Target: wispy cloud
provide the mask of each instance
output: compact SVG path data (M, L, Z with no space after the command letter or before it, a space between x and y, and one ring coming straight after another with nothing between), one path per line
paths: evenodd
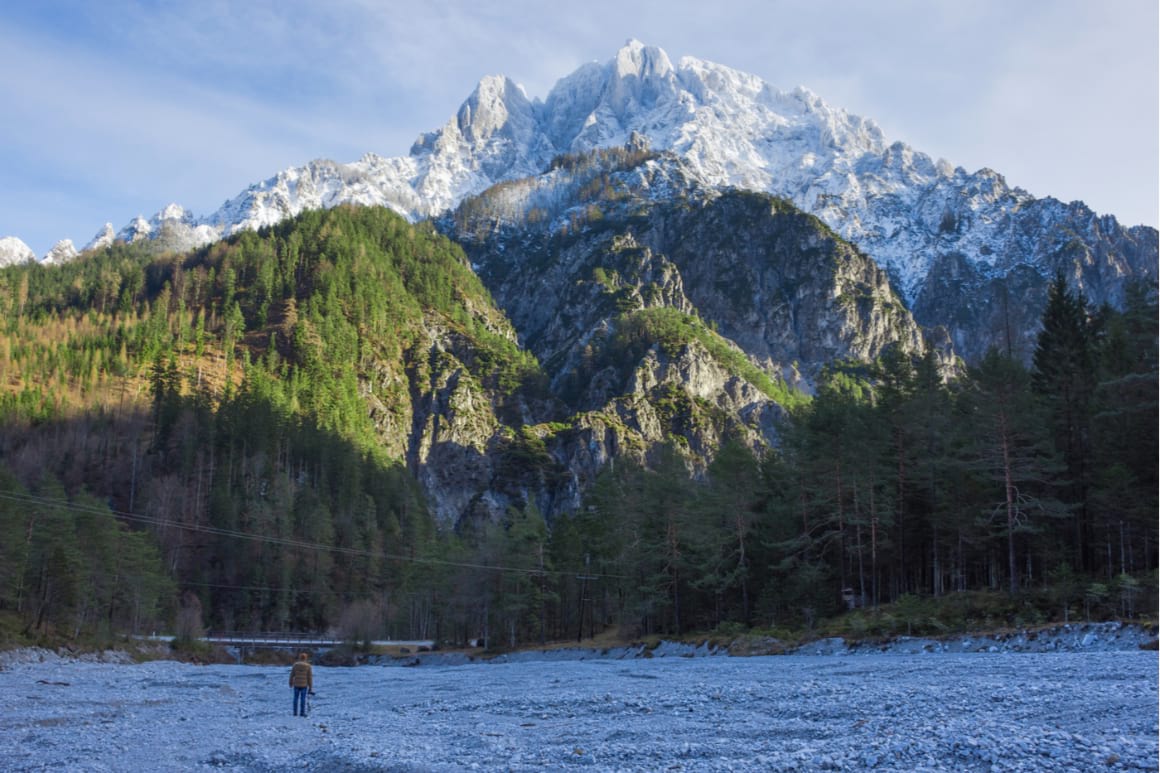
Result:
M42 174L67 181L69 186L84 190L107 189L112 196L137 196L163 204L175 198L195 208L214 205L254 180L320 155L333 155L346 161L372 148L347 140L346 121L340 114L304 109L301 101L279 99L276 95L257 95L164 70L145 68L78 49L65 59L43 43L0 27L0 49L21 67L0 68L0 101L21 117L0 122L0 159L20 158L22 168L40 167ZM20 223L0 221L0 232L18 232ZM137 213L109 212L108 217L125 218Z

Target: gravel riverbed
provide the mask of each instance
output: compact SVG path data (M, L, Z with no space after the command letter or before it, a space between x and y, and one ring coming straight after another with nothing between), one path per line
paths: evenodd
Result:
M153 771L455 771L464 770L719 771L734 770L1035 771L1158 770L1157 654L1138 651L1015 653L871 654L855 657L820 656L602 658L391 667L315 668L316 697L310 718L292 718L286 668L236 665L200 666L161 661L136 665L48 658L9 659L0 676L0 770Z

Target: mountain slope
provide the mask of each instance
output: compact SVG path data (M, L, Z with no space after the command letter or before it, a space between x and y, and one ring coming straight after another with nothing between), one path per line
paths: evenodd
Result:
M286 426L311 425L377 457L403 465L421 487L432 513L443 523L498 519L510 508L533 504L547 516L577 508L583 492L610 459L621 456L647 463L663 444L678 443L691 470L703 470L728 438L762 449L776 438L775 417L796 397L698 319L688 300L677 318L632 315L644 307L624 306L616 319L604 320L607 334L588 388L552 383L456 246L424 224L415 226L380 208L341 207L312 211L260 232L248 231L188 254L151 256L142 244L118 245L84 259L50 267L29 263L0 276L0 287L28 286L27 301L16 306L17 292L0 295L11 302L12 336L6 347L6 391L0 406L24 421L83 415L113 404L154 416L156 448L192 443L197 421L179 419L187 400L204 410L219 404L243 417L261 402ZM260 410L252 425L266 428L270 421Z
M568 375L619 314L648 308L671 308L703 320L775 379L805 384L827 364L837 359L872 360L892 345L912 354L923 350L920 331L880 268L820 222L787 202L767 195L703 187L678 155L630 148L559 157L547 174L498 186L466 202L440 226L462 242L478 273L556 383Z

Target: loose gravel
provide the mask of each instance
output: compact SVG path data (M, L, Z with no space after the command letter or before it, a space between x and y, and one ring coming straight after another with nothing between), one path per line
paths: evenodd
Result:
M1072 653L959 653L908 655L653 658L521 661L453 666L316 668L316 703L309 719L292 717L286 668L247 666L197 666L168 662L135 665L55 659L11 661L0 674L0 770L150 771L458 771L462 770L719 771L881 770L886 771L1154 771L1158 769L1157 654L1140 650Z

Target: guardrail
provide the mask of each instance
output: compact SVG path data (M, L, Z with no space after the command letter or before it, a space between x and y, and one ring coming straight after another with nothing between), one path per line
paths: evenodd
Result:
M297 647L333 647L345 644L346 640L305 633L268 633L260 634L228 632L206 634L197 640L208 643L247 647L292 648ZM432 640L375 640L370 642L371 646L384 647L399 646L403 647L430 648L435 644ZM133 637L140 640L166 642L173 642L175 636L153 634Z

